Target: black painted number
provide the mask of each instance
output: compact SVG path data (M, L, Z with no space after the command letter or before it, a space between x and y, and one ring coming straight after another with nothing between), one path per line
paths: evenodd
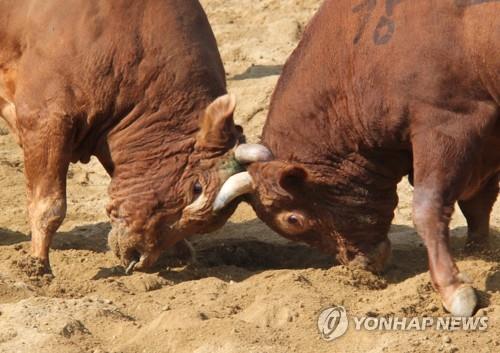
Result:
M405 0L385 0L385 15L381 16L373 33L373 42L377 45L387 44L395 33L396 25L392 17L395 7ZM365 31L374 9L376 8L377 0L365 0L351 10L354 13L362 13L361 23L353 41L354 44L357 44Z

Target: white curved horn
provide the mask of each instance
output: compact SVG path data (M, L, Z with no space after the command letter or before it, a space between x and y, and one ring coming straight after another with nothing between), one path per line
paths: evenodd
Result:
M215 212L219 211L228 205L232 201L239 196L252 192L254 189L253 182L252 178L248 172L241 172L230 177L223 185L213 204L213 211Z
M260 144L243 144L238 146L235 150L235 158L238 162L243 164L247 164L255 162L261 162L273 160L273 156L270 150L266 147Z

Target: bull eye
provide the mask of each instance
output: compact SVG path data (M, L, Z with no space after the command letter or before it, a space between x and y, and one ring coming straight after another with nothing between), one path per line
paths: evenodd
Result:
M203 190L203 188L200 182L198 180L193 186L193 194L195 198L197 198L202 194Z
M293 212L287 211L282 212L277 215L276 221L276 225L278 229L285 233L293 235L299 235L303 234L311 228L311 224L304 212L298 210Z
M299 222L299 221L298 217L294 215L290 215L288 218L288 223L293 225L297 225Z

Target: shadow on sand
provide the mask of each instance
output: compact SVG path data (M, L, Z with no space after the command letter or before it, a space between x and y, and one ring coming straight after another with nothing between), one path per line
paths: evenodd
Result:
M25 242L30 240L30 237L20 232L8 230L9 229L0 228L0 246L5 246L14 245L20 243Z
M236 81L250 79L256 79L271 76L276 76L281 74L283 67L282 65L252 65L244 72L240 74L235 75L229 78L228 80Z
M107 236L111 228L110 224L106 222L102 222L100 223L78 226L67 232L57 232L52 242L51 248L61 250L75 249L80 250L86 250L103 253L107 251ZM2 228L0 228L0 246L7 246L30 241L32 236Z
M51 248L61 250L77 249L78 250L87 250L100 253L108 252L108 247L107 242L108 234L111 229L110 223L104 222L100 222L100 223L78 226L67 232L58 232L54 238Z
M215 233L193 237L191 241L196 251L197 257L196 263L177 269L172 255L167 253L159 262L159 266L149 272L157 272L165 278L174 282L187 281L212 276L227 280L239 281L260 272L268 270L320 268L326 269L337 264L333 257L307 245L288 241L273 232L259 220L257 219L241 223L228 222L225 227ZM404 225L392 225L390 236L393 246L392 260L382 276L388 283L398 283L407 279L428 271L426 250L414 229ZM78 249L103 253L108 251L107 236L111 228L108 223L103 222L76 227L69 232L60 232L55 236L52 247L59 250ZM466 227L460 227L452 231L451 245L456 260L475 258L499 262L500 238L498 232L493 231L489 249L464 250ZM0 245L7 246L28 241L29 237L21 233L0 228ZM500 265L496 271L490 272L486 281L487 291L500 291ZM101 268L93 279L121 276L125 273L120 265L109 268Z

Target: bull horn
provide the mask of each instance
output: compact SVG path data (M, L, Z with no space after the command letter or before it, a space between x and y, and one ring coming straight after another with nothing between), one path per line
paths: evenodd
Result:
M221 210L226 207L229 203L239 196L252 192L254 189L253 180L251 176L248 172L241 172L230 177L223 185L213 204L213 211L216 212Z
M235 150L235 158L239 163L243 164L247 164L255 162L261 162L273 160L273 156L270 150L266 147L260 144L243 144L238 146Z

